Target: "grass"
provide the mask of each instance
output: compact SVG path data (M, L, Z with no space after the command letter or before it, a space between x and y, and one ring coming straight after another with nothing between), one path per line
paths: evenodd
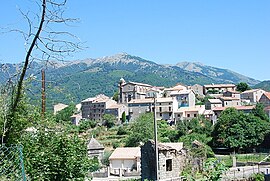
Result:
M268 154L262 153L258 153L256 154L236 154L236 161L239 162L245 163L250 162L259 162L264 159L267 155ZM216 155L217 159L224 162L226 166L231 167L232 167L232 155Z

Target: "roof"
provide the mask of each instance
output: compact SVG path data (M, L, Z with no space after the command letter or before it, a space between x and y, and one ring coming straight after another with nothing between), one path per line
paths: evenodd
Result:
M171 97L165 97L167 98L161 97L163 98L158 98L157 97L156 102L160 103L163 102L172 102L173 100L173 98Z
M259 89L250 89L252 90L247 90L241 93L241 94L250 93L256 92L262 90L263 91L265 90Z
M223 94L227 92L233 93L236 94L240 94L240 92L231 90L229 90L224 92L223 93Z
M133 104L131 103L135 104L138 103L136 104L143 103L154 103L154 99L152 98L148 98L146 99L134 99L128 102L128 104Z
M235 106L237 107L232 107L238 110L251 110L255 108L255 106ZM215 107L211 109L214 111L222 111L230 107Z
M221 97L219 98L225 101L239 100L240 102L240 99L235 97Z
M124 104L115 104L111 105L107 108L105 109L116 109L121 108L125 106Z
M174 112L179 112L194 111L199 112L200 111L205 110L205 106L203 105L198 105L200 106L190 107L181 107L176 111Z
M153 87L153 86L148 84L135 82L130 81L125 84L130 84L144 86L149 87Z
M212 84L208 85L204 85L205 88L216 88L229 87L234 87L237 85L231 84Z
M113 152L109 158L109 160L116 159L134 159L138 157L141 157L141 154L140 147L125 147L119 148L121 147L117 148L113 151Z
M208 99L209 102L215 104L219 103L222 104L222 101L219 99Z
M92 97L88 98L80 102L91 102L96 99L94 98L96 97Z
M270 98L270 92L265 92L264 94L269 100Z
M169 94L171 95L177 95L188 94L194 91L190 89L189 90L185 90L173 91Z
M88 150L95 150L104 149L104 146L99 143L96 139L92 137L88 143L87 146Z
M161 145L164 145L168 147L172 147L171 148L176 150L179 151L182 149L183 149L183 142L180 142L176 143L159 143L159 147L161 147Z
M80 114L75 114L70 117L72 118L82 118L82 115Z
M170 91L179 90L185 90L188 88L186 86L182 85L178 84L180 85L177 85L173 87L169 88L165 88L166 91Z

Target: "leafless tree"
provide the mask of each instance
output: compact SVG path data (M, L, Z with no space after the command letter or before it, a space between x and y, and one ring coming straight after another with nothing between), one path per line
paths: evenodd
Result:
M69 18L64 17L66 8L67 0L36 0L35 3L39 7L40 13L30 12L32 11L23 12L21 9L20 11L23 17L26 21L28 25L28 30L24 31L19 29L10 29L6 31L11 32L16 32L20 33L23 37L25 41L25 46L26 52L22 68L19 74L18 81L16 85L14 97L9 109L11 119L18 108L18 105L22 97L23 84L25 79L27 70L29 67L32 61L42 61L44 65L49 64L56 60L64 60L65 57L70 55L78 50L82 49L82 45L78 38L68 31L64 31L58 30L61 24L68 26L72 23L77 21L77 19ZM8 122L4 127L8 127ZM8 120L12 122L12 119Z

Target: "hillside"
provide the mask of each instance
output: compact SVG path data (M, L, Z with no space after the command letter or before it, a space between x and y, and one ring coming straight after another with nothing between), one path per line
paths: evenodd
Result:
M68 103L72 101L76 103L84 99L95 95L101 93L112 96L117 89L117 85L120 78L122 77L127 81L133 81L151 84L151 85L168 87L180 83L187 85L199 84L222 83L229 83L248 82L251 86L259 82L259 81L253 79L236 73L229 70L222 69L203 65L199 63L190 63L186 62L175 65L161 65L151 61L146 60L136 56L129 55L125 53L117 54L116 55L93 59L78 60L70 62L55 62L47 67L46 71L47 93L47 101L49 105L60 102ZM37 63L33 63L31 69L29 69L28 75L33 74L36 78L28 89L32 90L30 95L33 100L40 99L40 86L41 88L40 75L41 65ZM6 78L16 70L16 65L8 64L9 75L3 69L0 72L0 77L5 77ZM4 82L3 78L0 81ZM3 67L7 65L2 65Z
M270 80L265 80L267 81L263 81L255 85L254 88L258 88L262 89L266 91L269 91L270 93Z

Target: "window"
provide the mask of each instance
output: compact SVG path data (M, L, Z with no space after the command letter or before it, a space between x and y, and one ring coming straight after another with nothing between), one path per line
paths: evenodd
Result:
M194 117L197 117L197 114L194 114Z
M180 114L176 115L179 117L180 117Z
M190 114L187 114L187 117L190 117Z
M167 159L166 162L166 171L172 171L172 159Z
M160 117L162 117L162 113L160 113Z
M160 106L159 109L160 113L162 110L162 108Z
M171 111L171 107L169 107L169 111Z

